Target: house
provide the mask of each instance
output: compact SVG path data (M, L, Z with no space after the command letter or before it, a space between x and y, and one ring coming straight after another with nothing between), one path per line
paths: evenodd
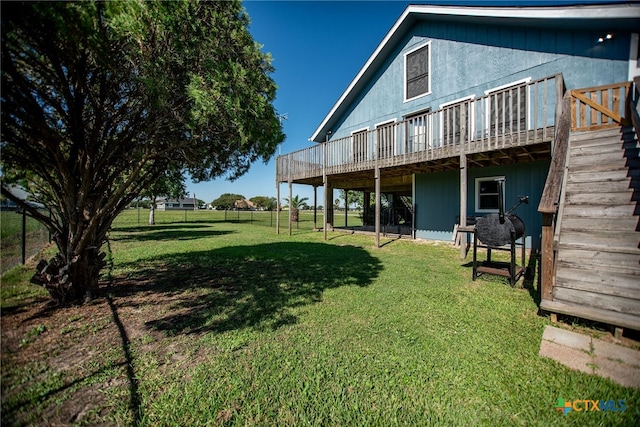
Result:
M157 205L157 210L163 211L170 210L198 210L197 200L194 196L194 198L168 199L162 199L158 200Z
M239 199L241 200L236 200L234 203L234 209L237 210L257 210L257 206L252 202L250 200L244 199Z
M569 141L580 131L592 131L612 127L615 134L605 136L585 135L601 151L598 141L614 139L615 156L626 155L620 148L638 145L630 125L634 87L630 82L640 74L638 59L640 20L640 5L620 4L541 7L476 7L409 5L310 137L315 146L277 157L276 176L279 201L280 183L298 183L324 188L324 206L332 207L334 189L364 191L366 206L374 193L378 202L384 193L390 205L388 213L378 205L373 213L365 212L363 218L372 218L378 245L381 228L403 222L411 238L451 241L458 226L472 225L475 218L498 211L497 181L504 179L503 205L509 207L527 194L531 204L520 206L516 213L526 225L525 246L542 253L543 289L543 308L640 330L640 271L638 264L638 233L634 227L611 234L632 236L625 246L631 261L626 261L617 291L605 291L607 274L601 274L603 281L585 286L571 282L560 286L556 274L601 250L592 248L570 259L575 248L558 251L564 201L581 199L566 192L571 179L561 173L570 163ZM323 224L325 232L332 228L333 212L327 208ZM630 147L632 160L622 167L634 167L638 151ZM637 207L632 208L627 223L637 222ZM592 212L603 208L589 205ZM602 227L601 221L587 226Z
M20 185L13 184L9 184L6 188L12 195L21 200L26 202L30 206L40 209L44 209L44 205L41 203L33 201L33 196ZM3 196L0 199L0 210L21 210L17 203Z

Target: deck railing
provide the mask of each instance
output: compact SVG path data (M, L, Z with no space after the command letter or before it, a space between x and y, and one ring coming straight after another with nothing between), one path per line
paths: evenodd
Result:
M629 98L631 91L631 81L576 90L571 90L571 122L573 131L595 130L629 124Z
M380 126L375 129L357 132L351 135L278 157L277 162L277 182L292 181L334 174L371 170L377 167L388 167L406 165L457 156L463 152L468 154L502 149L551 141L553 139L557 105L562 97L563 77L559 74L537 80L524 82L488 93L481 97L464 99L435 111L407 117L403 120Z

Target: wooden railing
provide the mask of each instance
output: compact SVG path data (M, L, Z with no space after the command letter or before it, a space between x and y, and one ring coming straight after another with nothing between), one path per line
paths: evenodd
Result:
M595 130L624 125L629 125L629 104L628 100L630 95L631 81L571 91L571 122L573 131Z
M560 229L558 210L560 205L562 192L565 183L566 171L571 123L569 110L571 103L569 96L565 96L562 103L562 110L557 125L553 156L538 210L542 215L541 264L541 298L551 300L557 259L556 242L556 231Z
M639 110L640 106L640 76L634 78L633 84L633 88L630 92L632 95L630 99L630 106L629 111L631 118L631 122L635 130L637 139L640 141L640 114Z
M559 74L492 92L482 97L468 99L435 111L409 117L404 120L341 138L278 157L276 178L278 182L293 181L328 175L355 172L418 163L466 154L484 152L551 141L555 132L556 110L563 93L563 76Z
M633 88L630 82L626 82L570 91L570 96L565 96L562 105L562 113L557 124L557 130L552 160L538 210L542 214L541 271L541 300L552 300L557 258L557 241L561 226L561 207L566 178L569 139L570 131L596 130L624 125L634 124L637 133L640 126L640 117L638 113L638 104L640 79L636 78Z

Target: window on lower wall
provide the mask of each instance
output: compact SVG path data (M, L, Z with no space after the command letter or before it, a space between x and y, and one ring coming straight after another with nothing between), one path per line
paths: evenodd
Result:
M483 213L496 213L499 209L498 186L498 179L504 179L504 176L494 176L492 177L488 177L476 178L475 183L475 196L476 212Z

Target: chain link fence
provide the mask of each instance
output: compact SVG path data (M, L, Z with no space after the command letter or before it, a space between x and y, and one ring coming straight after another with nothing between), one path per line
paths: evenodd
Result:
M258 226L271 227L275 230L279 214L281 231L288 229L289 212L285 210L279 212L273 211L227 210L173 210L155 210L155 224L190 223L219 223L224 222L245 224ZM147 226L149 222L149 209L141 208L132 208L122 213L113 223L113 229L123 229L129 227ZM299 221L292 223L292 229L311 230L322 227L323 223L323 213L320 209L314 216L313 210L301 210L299 214ZM344 227L346 221L349 226L362 226L362 213L350 211L347 216L344 211L334 210L334 226L339 227Z
M37 253L50 242L50 236L48 230L39 222L25 214L23 210L2 210L0 213L0 274L17 265L23 263L30 257ZM50 214L46 208L40 211L45 215Z

